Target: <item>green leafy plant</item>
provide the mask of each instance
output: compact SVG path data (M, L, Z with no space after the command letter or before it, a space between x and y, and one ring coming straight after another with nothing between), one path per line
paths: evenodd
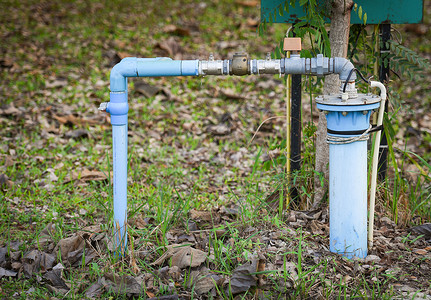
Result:
M387 66L389 62L391 68L396 72L406 75L411 80L417 79L425 74L423 73L431 69L431 66L429 60L421 56L413 50L401 44L397 41L393 40L389 40L386 47L390 49L390 53L386 56L380 62Z

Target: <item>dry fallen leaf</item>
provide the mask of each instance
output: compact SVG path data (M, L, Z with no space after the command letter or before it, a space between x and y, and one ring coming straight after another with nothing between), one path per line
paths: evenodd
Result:
M167 259L172 258L171 262L172 266L176 266L181 269L181 268L192 267L196 267L200 265L205 261L207 257L206 253L200 250L190 247L192 246L185 245L187 246L175 244L167 247L167 251L158 259L151 265L161 265Z
M105 282L104 278L100 278L98 281L90 286L85 293L86 297L87 297L91 299L99 299L101 295L104 291L104 288Z
M175 34L181 36L190 36L190 32L189 30L185 28L179 27L173 24L167 24L163 29L164 32L169 33Z
M326 230L327 230L327 225L320 222L316 220L312 220L310 223L311 230L314 235L324 235Z
M422 235L427 239L431 238L431 223L427 223L411 228L410 230Z
M9 179L7 175L5 174L0 174L0 188L7 187L7 188L11 188L13 186L13 182L10 180Z
M0 266L1 266L6 262L6 258L7 252L8 252L7 247L1 247L0 250Z
M67 292L70 288L66 283L64 279L63 273L63 269L59 268L57 268L46 273L43 277L45 279L50 283L50 285L56 289L64 290ZM59 292L62 293L64 292Z
M81 118L82 117L77 117L72 114L67 115L63 116L55 115L54 113L53 118L55 119L62 124L81 125L94 125L99 123L99 121Z
M203 276L201 275L196 276L198 277L194 286L194 291L199 295L209 294L207 293L211 291L211 289L215 287L217 283L221 278L221 277L215 274L208 274Z
M415 253L421 255L425 255L429 252L425 249L416 249L412 251Z
M200 211L193 209L189 211L189 213L190 219L195 220L201 221L205 221L209 222L213 220L213 215L211 211Z
M56 258L54 254L50 254L37 250L33 250L26 253L22 259L23 267L24 274L30 278L35 272L41 272L43 273L53 268Z
M2 268L1 266L0 269L0 279L4 277L15 277L17 274L17 272L16 272Z
M72 181L73 180L78 180L82 182L93 181L102 181L107 179L107 177L104 172L93 170L94 171L87 170L89 169L85 169L81 172L73 172L72 170L72 175L70 179L70 177L66 177L63 182L64 183L68 183ZM112 174L111 172L111 176L112 178Z
M178 248L178 251L174 254L172 256L172 260L171 262L173 266L176 266L180 268L180 269L190 267L196 267L200 265L205 261L207 257L206 253L200 250L192 248L193 247L187 246L189 247L184 247Z
M180 44L176 41L174 37L171 36L169 39L160 41L161 42L157 43L157 47L167 52L167 53L170 58L177 59L181 59L182 57L181 53L182 51Z
M106 278L106 283L105 287L107 291L114 292L116 294L120 294L125 295L129 294L134 295L140 295L144 290L142 286L138 282L135 278L129 275L123 275L121 276L113 273L109 273L104 276L105 280Z
M5 106L1 108L0 109L0 115L16 115L20 113L20 111L12 104Z
M62 239L58 243L54 250L55 253L57 253L59 249L63 261L67 261L67 259L70 253L75 251L77 250L81 250L85 247L85 243L84 239L80 236L78 235L74 235L74 236Z
M258 259L253 257L252 261L238 267L233 271L229 284L226 288L228 289L230 288L231 293L234 294L247 291L251 287L257 285L257 278L253 273L257 272L258 268Z
M174 295L161 296L149 298L146 299L148 300L175 300L179 299L179 296L176 294L172 294Z

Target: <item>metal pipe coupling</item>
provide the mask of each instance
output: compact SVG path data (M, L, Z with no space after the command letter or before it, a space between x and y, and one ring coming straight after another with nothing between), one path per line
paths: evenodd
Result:
M235 53L233 56L231 67L230 74L235 75L241 76L245 75L250 74L247 53L241 52L243 53Z

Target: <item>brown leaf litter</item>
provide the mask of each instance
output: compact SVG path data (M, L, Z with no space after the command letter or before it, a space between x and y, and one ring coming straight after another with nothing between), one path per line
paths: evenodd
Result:
M63 183L68 183L72 181L78 181L82 183L89 181L102 181L107 180L107 175L103 172L95 170L93 170L83 169L81 172L77 171L72 171L71 174L64 179ZM112 177L112 171L111 173L111 179Z
M205 261L207 257L206 253L200 250L190 247L192 246L174 244L167 247L166 252L151 265L160 265L164 263L167 259L171 258L171 262L172 266L175 266L181 269L189 267L196 267L201 265Z

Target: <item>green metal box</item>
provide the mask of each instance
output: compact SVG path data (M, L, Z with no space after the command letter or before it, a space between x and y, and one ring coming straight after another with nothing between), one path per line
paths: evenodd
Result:
M423 0L356 0L355 2L357 5L362 7L362 14L367 13L367 24L375 24L386 23L397 24L422 23L423 15ZM299 4L299 0L297 0L295 6L289 8L289 12L284 12L283 16L280 16L277 9L275 23L293 23L305 15L304 9ZM285 3L285 0L261 0L261 20L269 20L269 14ZM359 20L358 13L352 10L351 17L351 24L364 24L363 20ZM321 0L322 5L329 0L325 1ZM331 22L328 18L327 23Z

